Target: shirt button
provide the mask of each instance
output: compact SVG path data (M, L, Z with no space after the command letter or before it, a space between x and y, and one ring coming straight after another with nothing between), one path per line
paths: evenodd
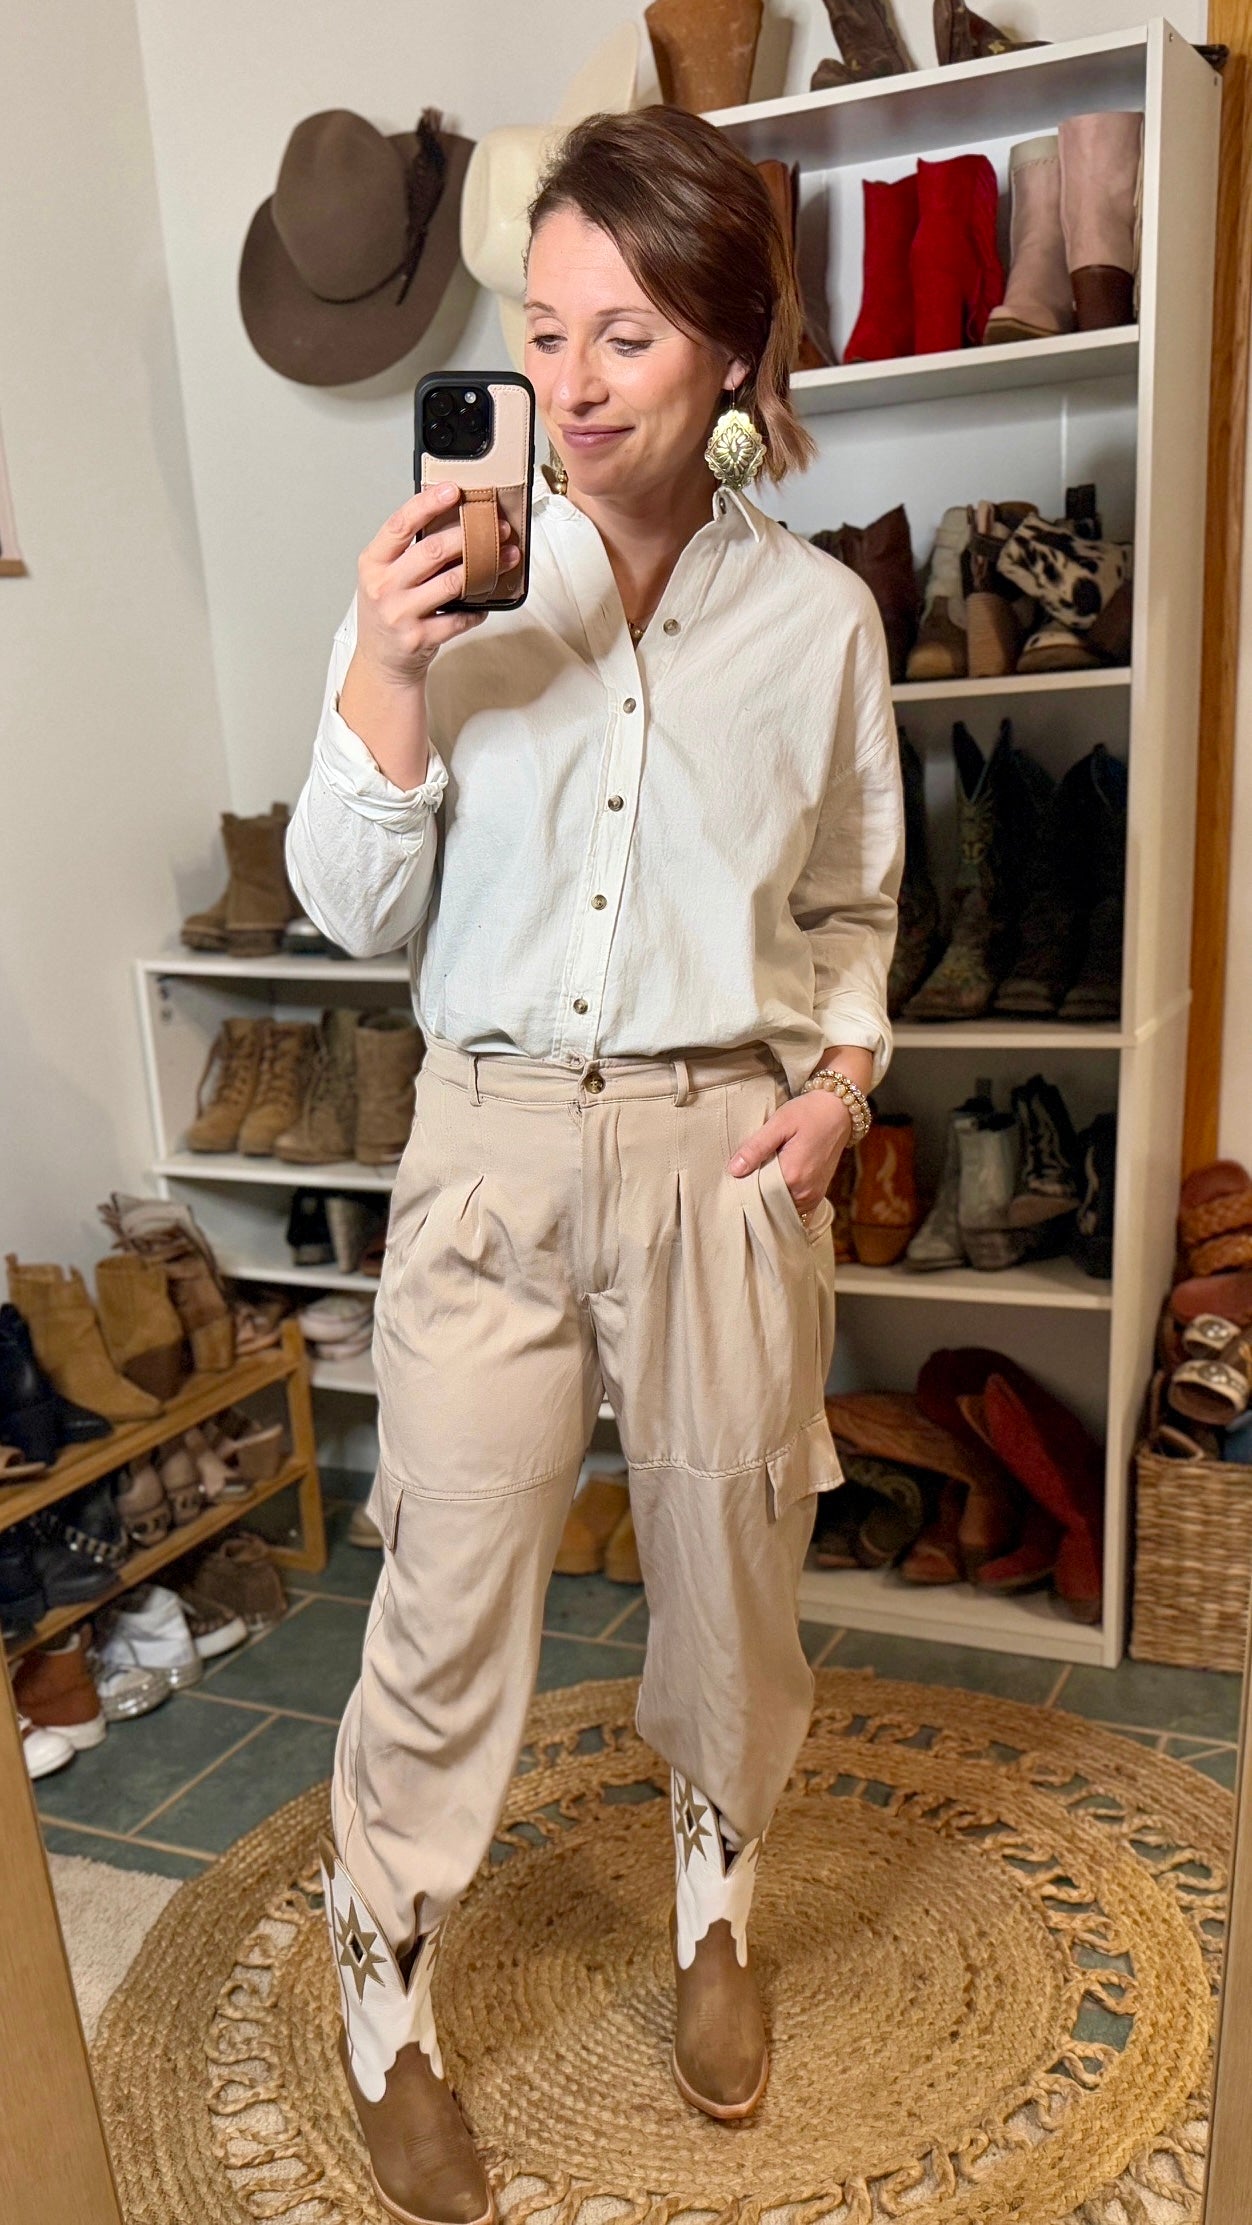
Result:
M607 807L611 810L617 811L623 808L624 800L621 795L614 794L607 801Z
M593 909L601 910L605 908L607 900L603 894L597 893L591 898L591 905Z
M578 997L573 1000L573 1009L580 1014L585 1014L588 1009L588 1001L582 997Z
M680 629L680 622L675 618L671 617L664 621L663 626L663 632L668 635L676 634Z
M628 697L624 699L623 708L625 712L629 713L634 711L636 707L636 699L632 697Z

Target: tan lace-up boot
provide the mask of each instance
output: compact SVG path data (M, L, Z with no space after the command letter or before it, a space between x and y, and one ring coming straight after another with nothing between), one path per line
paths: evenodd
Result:
M232 955L270 954L281 949L284 927L301 909L287 878L285 860L287 806L275 804L270 813L251 818L223 814L222 833L231 875L226 895L224 926L227 948Z
M253 1100L261 1067L263 1050L273 1023L267 1019L254 1020L234 1018L223 1021L215 1037L197 1094L197 1113L184 1138L189 1149L204 1152L223 1152L236 1150L241 1128ZM211 1082L212 1095L205 1099Z
M186 1374L186 1347L183 1326L171 1300L164 1266L128 1253L115 1253L99 1261L96 1268L96 1294L101 1327L108 1354L117 1370L163 1403L175 1396Z
M272 1022L264 1042L255 1092L239 1133L238 1149L245 1155L272 1155L277 1137L299 1118L313 1065L317 1031L313 1024L304 1022Z
M363 1016L355 1034L358 1101L355 1146L355 1158L366 1164L387 1164L402 1157L412 1128L415 1105L415 1078L425 1051L420 1031L405 1015L391 1010Z
M315 1164L350 1159L354 1153L357 1116L357 1084L355 1040L360 1014L346 1008L330 1008L324 1013L318 1033L310 1080L298 1120L275 1138L274 1155L293 1164Z
M672 2061L675 2080L685 2100L716 2120L735 2121L749 2116L762 2098L768 2078L769 2062L763 2014L748 1951L746 1933L763 1833L732 1850L723 1836L722 1820L712 1802L676 1770L671 1775L676 1865L676 1902L670 1917L670 1936L675 1962L677 2019Z
M320 1845L324 1902L342 2006L340 2057L367 2146L372 2182L386 2212L404 2225L492 2225L496 2209L470 2134L451 2088L446 2085L431 2004L431 1981L442 1926L419 1937L406 1976L382 1930L327 1838Z
M67 1273L55 1265L22 1266L12 1253L7 1257L9 1298L27 1322L38 1363L61 1396L115 1423L148 1420L160 1411L160 1402L119 1374L108 1358L96 1313L80 1273L75 1268Z

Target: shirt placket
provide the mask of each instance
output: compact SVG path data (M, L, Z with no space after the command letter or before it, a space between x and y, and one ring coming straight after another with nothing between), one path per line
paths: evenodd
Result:
M609 965L638 811L649 724L649 672L653 684L677 652L687 624L698 606L717 551L709 538L701 551L692 542L682 553L654 621L660 648L655 658L646 648L647 634L636 649L620 616L620 600L602 543L588 521L597 546L587 550L587 571L569 582L580 607L584 631L608 698L608 718L599 793L565 966L561 1016L554 1056L573 1070L595 1061ZM607 582L596 577L596 555ZM585 598L577 593L586 576Z

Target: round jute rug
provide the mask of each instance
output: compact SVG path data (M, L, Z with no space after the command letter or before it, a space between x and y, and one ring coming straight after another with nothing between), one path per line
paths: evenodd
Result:
M634 1730L635 1681L585 1684L537 1699L495 1853L448 1924L434 1987L444 2057L511 2225L665 2225L698 2212L725 2225L909 2222L922 2225L1180 2225L1198 2215L1231 1799L1201 1775L1078 1719L996 1699L834 1670L819 1672L813 1726L762 1852L751 1937L771 2032L772 2078L757 2116L739 2128L716 2125L682 2103L668 2070L673 1998L666 1921L673 1879L667 1771ZM324 1785L288 1805L174 1897L102 2018L92 2057L128 2225L352 2225L380 2218L335 2052L337 2001L318 1888L315 1841L328 1816Z

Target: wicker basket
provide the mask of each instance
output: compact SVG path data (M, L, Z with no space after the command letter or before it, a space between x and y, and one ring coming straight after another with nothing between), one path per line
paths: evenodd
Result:
M1202 1458L1184 1461L1160 1456L1141 1443L1136 1453L1136 1532L1131 1657L1151 1662L1243 1673L1252 1575L1252 1466Z

